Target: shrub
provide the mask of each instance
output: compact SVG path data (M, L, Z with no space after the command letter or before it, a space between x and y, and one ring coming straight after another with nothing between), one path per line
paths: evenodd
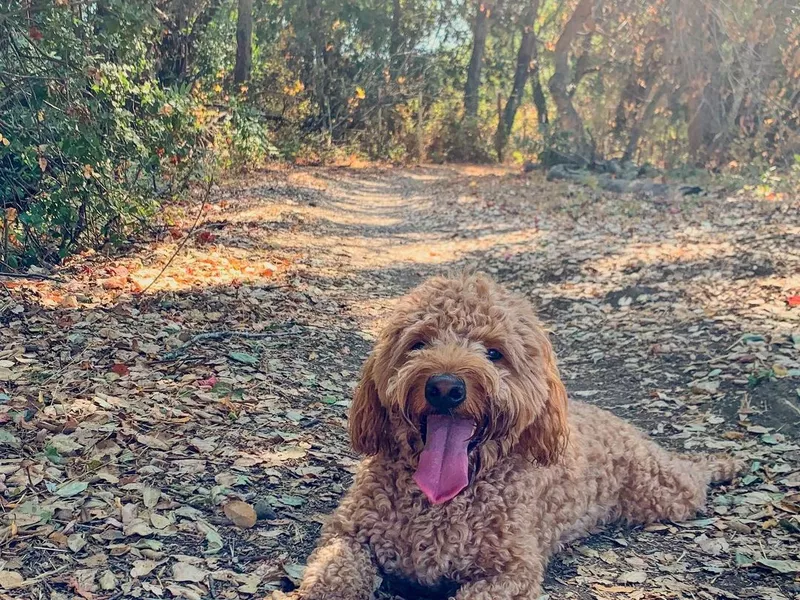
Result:
M147 69L146 16L123 10L115 15L114 27L101 27L98 21L109 18L100 11L77 14L56 4L45 4L28 13L11 10L3 17L8 36L0 45L1 97L0 130L0 204L3 213L0 259L13 269L35 262L55 264L72 251L122 240L130 231L146 222L158 206L158 201L182 189L194 174L207 137L202 112L187 86L171 90L160 86ZM126 27L125 17L134 18L137 26Z

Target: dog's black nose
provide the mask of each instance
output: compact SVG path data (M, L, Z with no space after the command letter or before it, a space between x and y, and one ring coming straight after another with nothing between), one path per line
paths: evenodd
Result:
M438 374L430 377L426 383L425 388L425 396L427 401L435 408L439 410L449 410L458 406L466 399L466 389L465 382L461 378L451 374Z

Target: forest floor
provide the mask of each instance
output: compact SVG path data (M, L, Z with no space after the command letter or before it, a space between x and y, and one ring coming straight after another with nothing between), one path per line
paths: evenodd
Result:
M110 258L97 254L72 259L55 280L0 279L0 598L259 598L298 579L322 523L351 481L356 459L347 446L346 413L359 368L384 317L400 295L429 275L480 268L529 298L552 331L563 375L572 397L600 405L637 424L666 446L688 451L730 451L748 459L749 472L734 484L714 489L706 513L688 523L665 523L637 529L609 528L564 550L551 564L544 587L552 598L800 598L800 202L795 198L716 193L698 197L653 199L611 195L496 168L426 167L403 169L286 169L260 173L220 184L204 206L198 228L190 229L201 201L172 209L175 226ZM192 337L202 332L260 332L260 337ZM189 241L162 275L158 275L189 232Z

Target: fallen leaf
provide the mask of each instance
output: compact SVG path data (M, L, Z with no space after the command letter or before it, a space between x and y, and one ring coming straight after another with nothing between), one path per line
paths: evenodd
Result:
M710 538L704 534L695 539L695 541L703 552L710 555L715 556L725 553L729 550L729 543L723 538Z
M57 434L52 437L49 442L48 445L56 450L60 454L64 456L71 455L84 447L76 441L71 435Z
M129 375L130 371L129 368L125 364L117 363L112 366L110 370L121 377Z
M224 546L222 538L216 529L207 522L199 518L197 522L197 527L200 532L205 534L207 546L203 554L215 554L222 550Z
M133 560L133 566L130 571L130 577L137 578L145 577L155 569L160 563L153 560Z
M298 496L286 495L282 495L278 500L282 503L288 506L297 507L302 505L307 501L303 498Z
M161 492L156 488L148 486L142 489L142 493L144 506L149 509L153 508L157 505L160 498Z
M618 577L618 581L625 583L642 583L647 580L647 576L646 572L642 571L631 571L622 574Z
M255 524L257 520L257 516L253 507L249 504L245 502L237 500L233 500L224 505L223 511L227 518L238 527L245 528L252 528Z
M98 580L99 585L101 589L105 591L109 591L114 590L117 586L118 582L116 577L112 571L106 569L100 576Z
M303 578L306 567L305 565L294 563L289 564L285 564L283 568L289 578L295 585L299 585Z
M209 572L199 568L191 564L184 562L178 562L172 565L173 578L179 582L191 582L198 583L204 581Z
M711 381L700 381L692 382L691 387L692 391L696 393L717 393L720 385L720 380L713 380Z
M153 531L151 527L143 519L137 518L124 526L123 531L124 535L127 536L137 535L142 537L152 535Z
M774 560L762 558L756 562L760 565L771 569L783 574L796 573L800 573L800 561L780 560Z
M233 360L247 365L254 365L258 364L259 360L258 358L249 354L241 352L231 352L227 355Z
M76 553L85 547L87 542L83 533L71 534L67 539L67 546L72 552Z
M167 528L171 523L170 519L164 516L157 513L151 513L150 518L151 523L155 529L162 530Z
M262 580L262 577L256 573L254 573L247 576L243 579L243 583L236 590L240 592L246 594L256 594L258 591L258 587Z
M21 574L15 571L10 571L0 570L0 589L9 590L15 589L20 587L24 584L24 579Z
M62 486L55 491L55 494L63 498L71 497L81 493L88 488L88 483L79 481L73 481Z
M202 231L197 234L196 239L199 244L208 244L212 243L216 240L216 236L212 233L207 231Z
M119 276L116 276L103 279L98 279L98 284L105 289L110 290L119 290L125 288L127 281L127 277Z

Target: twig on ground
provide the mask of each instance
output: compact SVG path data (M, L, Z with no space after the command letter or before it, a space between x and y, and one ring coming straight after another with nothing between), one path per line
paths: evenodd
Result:
M205 190L202 199L201 205L194 222L184 238L179 244L176 250L161 270L149 284L144 289L140 295L144 296L169 267L191 237L199 223L206 205L208 202L214 183L214 177L210 176Z
M270 325L267 331L259 332L228 331L206 332L195 335L177 348L165 354L163 358L160 362L167 362L175 360L186 350L200 342L215 340L221 340L234 337L246 339L259 339L281 337L295 334L297 332L287 331L280 331L294 327L305 328L315 328L315 326L299 324L292 321Z
M799 408L793 403L789 400L785 399L783 399L784 403L789 406L789 407L795 411L800 414L800 408Z
M0 271L0 277L16 278L25 279L44 280L55 281L61 283L67 282L64 279L45 275L30 273L20 273L12 272Z

